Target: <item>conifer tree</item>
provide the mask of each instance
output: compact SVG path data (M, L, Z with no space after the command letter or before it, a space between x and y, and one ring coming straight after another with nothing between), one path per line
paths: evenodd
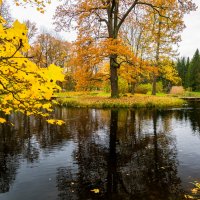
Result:
M177 62L176 67L178 71L178 73L182 81L182 86L185 88L189 87L189 70L190 60L188 56L188 58L184 57L180 58L182 59L178 58Z
M181 60L182 62L182 58L179 58L177 59L176 68L181 79L181 81L183 77L182 76L182 70L183 68Z
M185 86L184 84L185 88L187 88L189 87L189 69L190 63L190 59L188 56L186 64L186 68L185 81Z
M195 91L200 90L200 59L199 50L197 49L191 61L189 68L189 87L190 87Z
M182 65L180 77L182 78L182 85L185 86L185 82L186 72L186 59L184 56L181 61L181 67Z

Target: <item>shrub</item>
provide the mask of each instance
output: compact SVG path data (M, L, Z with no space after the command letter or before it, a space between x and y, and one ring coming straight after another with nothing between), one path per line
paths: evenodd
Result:
M110 82L108 81L104 81L103 83L103 87L102 87L104 92L109 93L111 91Z
M170 94L177 95L183 95L185 91L183 87L181 86L173 86L170 91Z
M120 77L119 78L118 82L119 86L119 93L124 94L128 91L128 84L126 80Z
M151 92L152 88L151 84L149 83L147 84L142 84L138 85L135 89L135 93L144 94L148 94L146 93Z
M163 92L163 83L160 81L161 82L157 82L156 87L156 92L160 93Z

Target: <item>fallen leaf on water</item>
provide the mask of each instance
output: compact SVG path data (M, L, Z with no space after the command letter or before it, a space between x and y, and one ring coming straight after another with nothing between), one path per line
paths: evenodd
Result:
M183 196L187 199L192 199L194 198L190 195L185 195Z
M194 194L197 194L198 190L198 188L195 188L190 191Z
M161 169L165 169L165 167L161 167Z
M95 193L99 193L101 191L98 189L92 189L94 190L90 190L90 191Z

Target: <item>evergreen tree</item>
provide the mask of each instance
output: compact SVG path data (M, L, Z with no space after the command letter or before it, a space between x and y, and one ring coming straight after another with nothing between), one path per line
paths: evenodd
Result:
M200 59L199 50L197 49L193 57L189 66L189 73L188 77L189 83L189 87L190 87L195 91L200 90Z
M187 88L189 87L189 70L190 62L190 58L189 57L187 58L186 67L185 80L185 82L184 87Z
M182 84L185 88L186 76L187 71L186 66L186 60L184 56L181 61L182 65Z
M187 78L188 68L187 64L189 63L186 62L186 58L184 57L182 58L177 60L177 62L176 67L179 75L182 80L182 84L184 88L185 87L186 89L187 85Z
M177 70L180 77L182 78L181 75L182 68L181 64L181 60L182 59L178 58L176 65Z

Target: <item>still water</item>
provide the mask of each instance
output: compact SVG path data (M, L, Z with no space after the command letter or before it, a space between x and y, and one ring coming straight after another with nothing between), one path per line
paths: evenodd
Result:
M94 199L133 200L143 200L154 199L152 200L182 199L184 194L189 192L193 186L191 182L200 180L200 109L194 109L150 110L111 110L89 109L64 109L56 109L56 116L63 119L66 123L64 126L58 127L47 124L40 119L29 118L19 115L11 116L10 120L15 123L15 127L2 125L0 128L0 200L90 200ZM94 193L93 189L99 189L98 193Z

